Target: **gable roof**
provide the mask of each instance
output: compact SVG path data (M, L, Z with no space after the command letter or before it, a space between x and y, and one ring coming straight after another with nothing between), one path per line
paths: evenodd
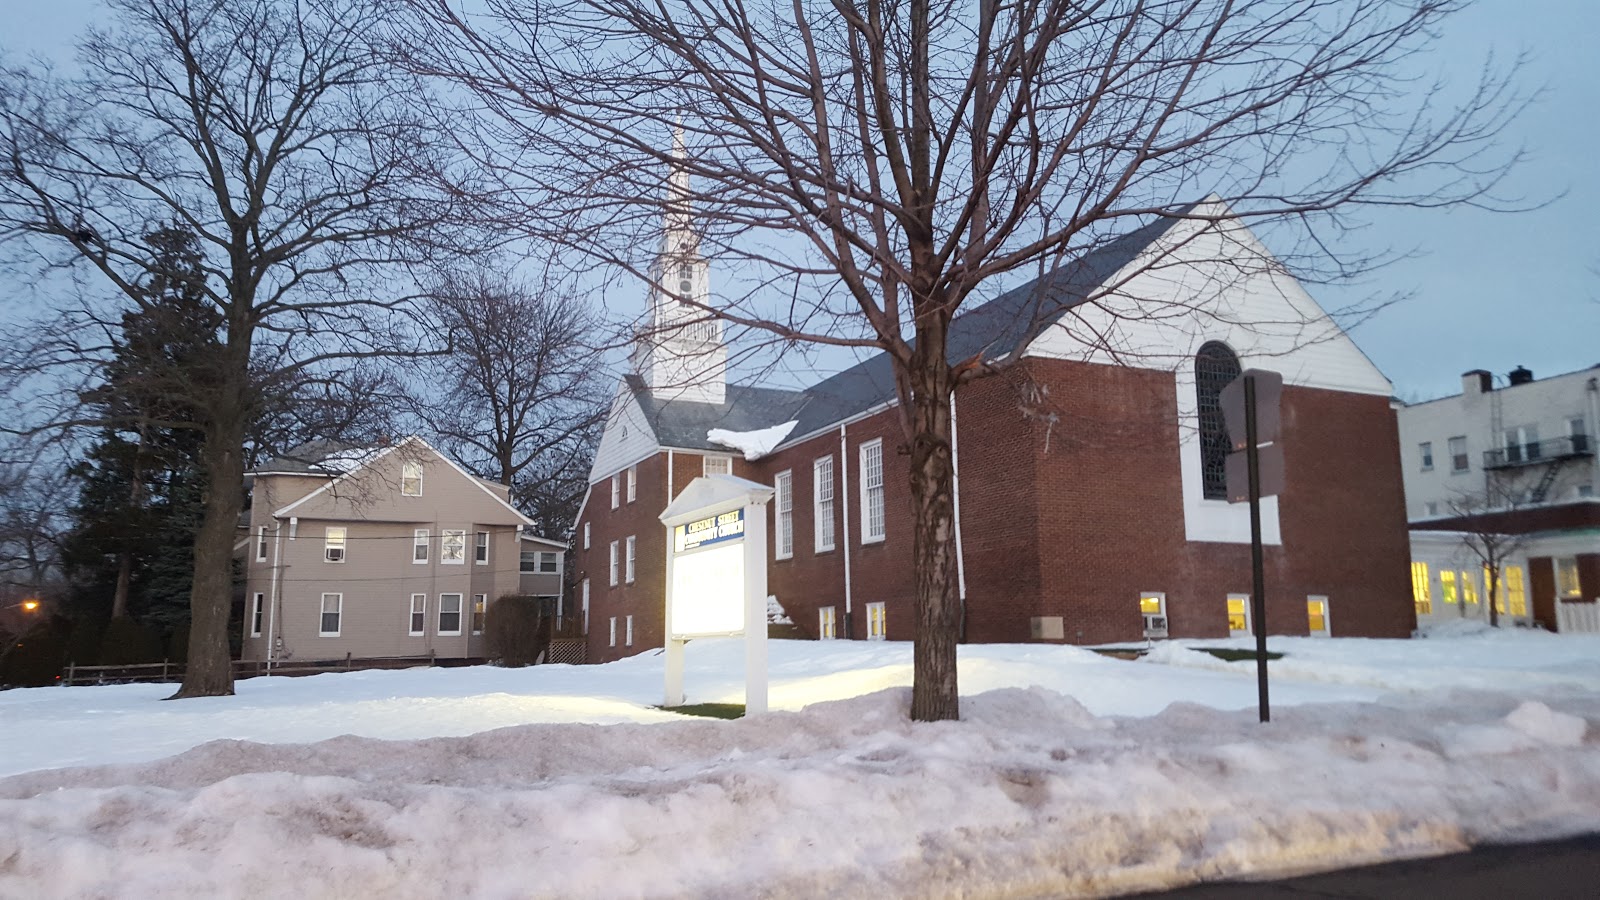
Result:
M790 443L894 401L896 395L892 359L886 352L880 352L802 391L729 384L722 404L656 398L638 375L624 376L627 384L662 447L725 452L728 448L708 441L708 430L754 431L793 420L798 422L784 443ZM1185 208L1177 215L1155 220L1033 280L953 318L948 336L948 358L955 362L975 356L992 359L1008 356L1071 308L1088 300L1092 293L1137 257L1194 207Z

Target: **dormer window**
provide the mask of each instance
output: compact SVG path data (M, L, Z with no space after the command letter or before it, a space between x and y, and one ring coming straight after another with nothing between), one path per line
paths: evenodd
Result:
M422 496L423 467L419 461L406 461L402 467L402 479L401 487L403 496L418 497Z

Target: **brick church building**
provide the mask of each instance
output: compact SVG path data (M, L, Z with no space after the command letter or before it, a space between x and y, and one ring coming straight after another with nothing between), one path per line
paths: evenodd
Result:
M1228 450L1216 397L1243 366L1282 371L1286 491L1263 504L1269 633L1404 637L1414 628L1402 479L1390 383L1244 226L1214 200L1180 218L1156 220L1056 271L971 309L952 324L950 358L1016 359L1012 366L959 387L954 400L959 574L966 641L1100 643L1249 633L1250 548L1247 505L1226 503L1222 460ZM657 518L672 498L699 475L728 472L776 488L769 510L769 591L803 633L814 638L910 640L913 628L912 526L907 461L889 358L880 354L801 390L727 383L721 323L697 321L678 297L709 298L710 272L687 214L669 215L656 268L650 340L642 339L616 396L577 521L574 565L592 661L612 660L663 645L665 530Z

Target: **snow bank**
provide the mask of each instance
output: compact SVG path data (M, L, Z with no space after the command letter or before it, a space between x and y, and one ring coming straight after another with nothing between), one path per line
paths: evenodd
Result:
M707 433L707 441L740 451L747 460L756 460L768 454L782 442L797 424L795 419L782 424L755 431L739 432L722 429L710 429Z

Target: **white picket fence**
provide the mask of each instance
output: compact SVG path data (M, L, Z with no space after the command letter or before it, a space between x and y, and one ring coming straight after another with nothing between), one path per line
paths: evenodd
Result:
M1557 625L1559 633L1600 633L1600 602L1592 601L1563 601L1557 601Z

